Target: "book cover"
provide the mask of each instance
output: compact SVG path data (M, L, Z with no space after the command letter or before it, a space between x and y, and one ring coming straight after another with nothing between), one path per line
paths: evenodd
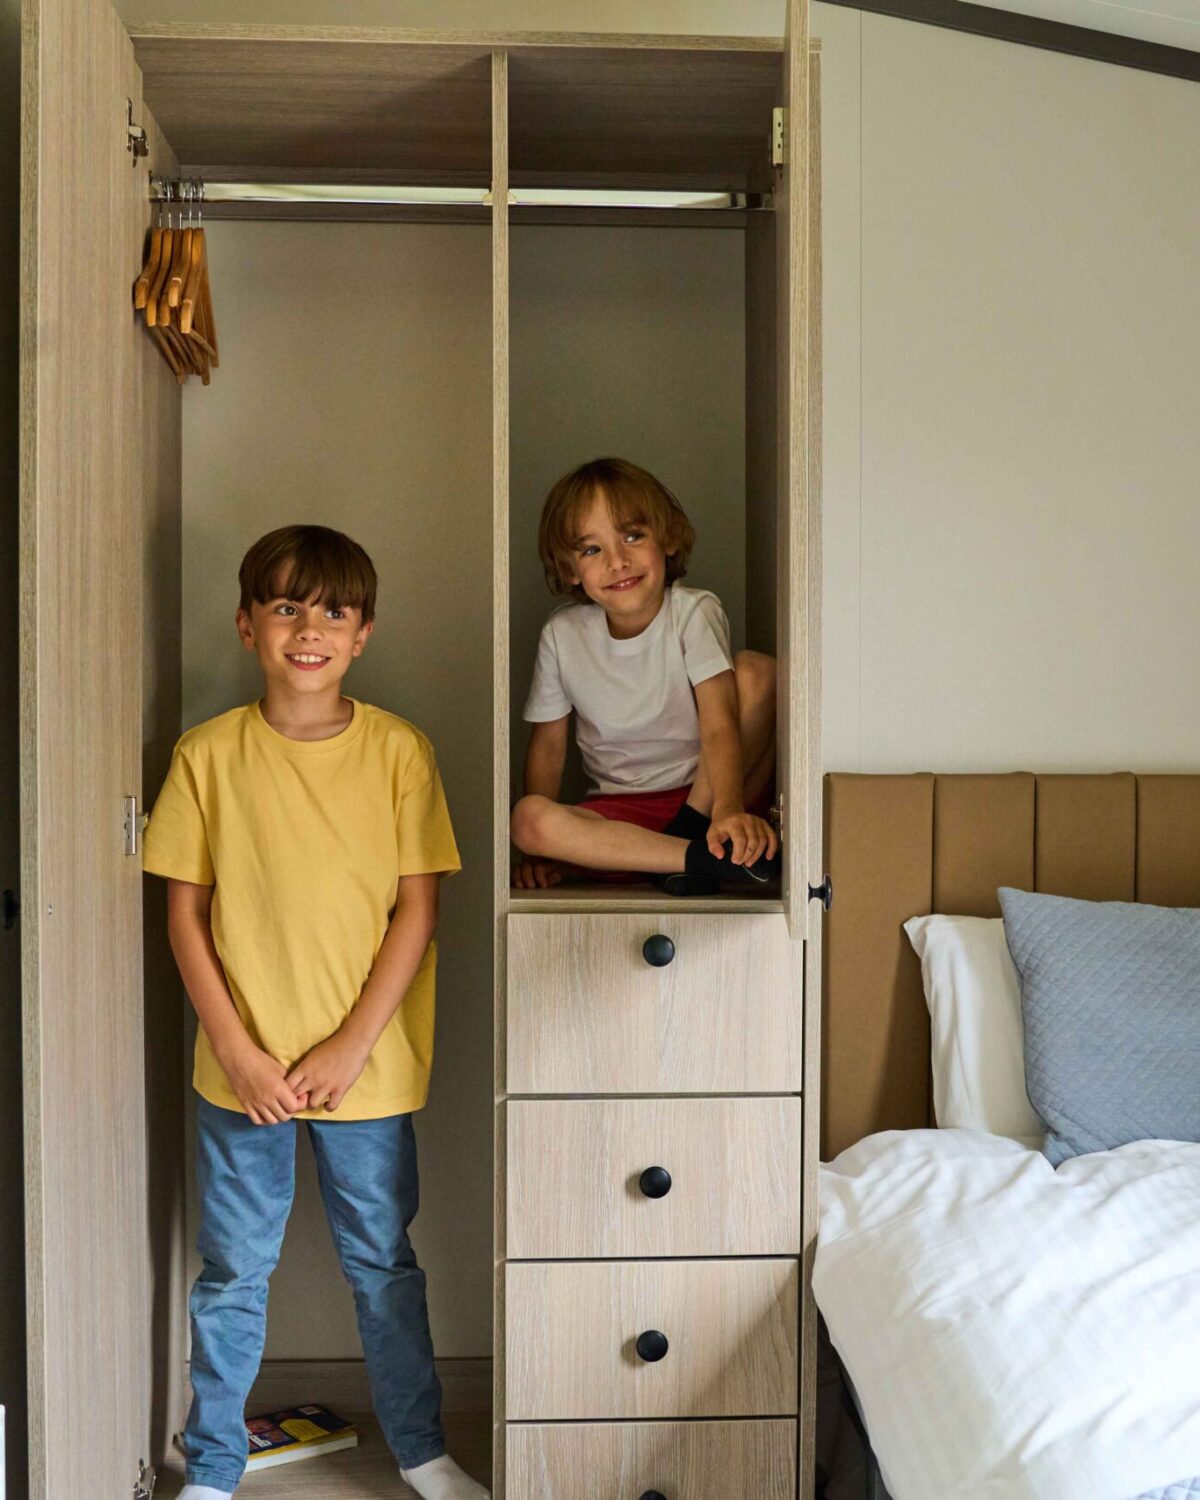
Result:
M354 1427L331 1410L319 1405L305 1405L246 1419L248 1442L248 1470L256 1470L356 1446L359 1435Z

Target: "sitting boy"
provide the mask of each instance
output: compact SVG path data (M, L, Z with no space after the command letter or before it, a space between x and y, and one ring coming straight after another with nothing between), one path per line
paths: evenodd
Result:
M526 859L514 869L513 883L522 888L549 887L571 872L612 879L614 872L650 874L672 895L712 894L723 884L759 887L778 875L778 838L764 816L774 765L775 659L750 650L731 654L728 619L714 594L680 586L696 533L677 499L649 472L621 459L601 457L573 471L554 485L542 513L538 547L550 589L574 598L552 614L543 629L524 717L533 724L525 765L525 794L512 810L511 837ZM559 803L571 712L576 714L576 741L594 789L579 806Z

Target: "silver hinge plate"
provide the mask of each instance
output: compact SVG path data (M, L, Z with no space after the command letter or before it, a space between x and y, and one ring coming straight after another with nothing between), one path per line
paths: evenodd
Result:
M151 1467L147 1466L144 1460L139 1460L139 1472L133 1488L133 1500L152 1500L154 1490L156 1482L156 1471Z
M133 122L133 106L132 99L127 99L127 150L132 153L135 168L139 159L148 156L149 148L145 128Z
M123 798L123 835L125 856L136 856L139 851L139 837L149 821L147 814L139 814L137 808L137 796L131 795Z
M787 110L782 107L774 107L772 114L771 145L770 155L771 165L778 167L786 165L786 146Z

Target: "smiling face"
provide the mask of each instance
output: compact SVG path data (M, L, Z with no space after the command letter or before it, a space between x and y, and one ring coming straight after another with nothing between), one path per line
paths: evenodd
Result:
M318 596L302 602L281 594L264 602L252 601L249 608L237 611L237 627L245 648L256 653L268 687L278 687L289 693L336 692L352 660L361 653L374 625L363 622L361 609L348 606L338 608L324 605Z
M573 562L570 580L606 611L613 636L637 635L651 623L661 608L666 582L667 555L652 528L642 520L614 521L604 492L597 492L579 516L579 533L572 545Z

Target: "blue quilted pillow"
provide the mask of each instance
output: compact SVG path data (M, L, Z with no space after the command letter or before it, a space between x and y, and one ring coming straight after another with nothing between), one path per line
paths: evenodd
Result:
M1200 1141L1200 911L1115 902L1091 902L1001 888L999 894L1008 945L1021 982L1026 1086L1030 1101L1047 1126L1045 1152L1054 1166L1071 1157L1145 1139Z

